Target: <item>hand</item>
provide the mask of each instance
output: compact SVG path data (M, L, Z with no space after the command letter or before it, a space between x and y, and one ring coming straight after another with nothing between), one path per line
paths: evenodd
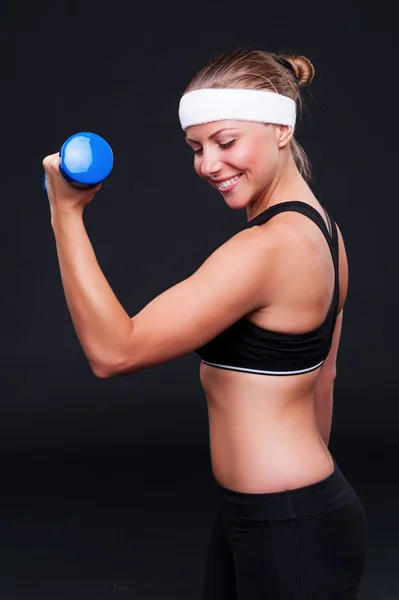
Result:
M94 187L86 188L78 188L68 182L61 174L59 170L60 159L59 152L45 157L42 163L46 174L46 185L48 198L49 200L51 213L59 210L64 211L77 211L82 213L85 206L91 202L103 184L101 182Z

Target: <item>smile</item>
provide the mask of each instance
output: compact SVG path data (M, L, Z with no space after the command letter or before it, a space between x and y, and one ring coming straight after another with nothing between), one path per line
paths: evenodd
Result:
M241 174L234 177L224 181L218 184L216 184L219 191L223 192L227 192L232 190L235 186L238 180L241 176Z

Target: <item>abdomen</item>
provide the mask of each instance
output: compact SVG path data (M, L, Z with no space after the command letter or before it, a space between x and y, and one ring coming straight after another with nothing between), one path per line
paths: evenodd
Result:
M332 472L333 462L329 452L321 438L316 422L313 406L313 396L319 370L304 374L288 377L258 375L222 370L201 363L200 377L207 401L212 469L215 479L224 487L250 493L272 492L304 486L322 479Z

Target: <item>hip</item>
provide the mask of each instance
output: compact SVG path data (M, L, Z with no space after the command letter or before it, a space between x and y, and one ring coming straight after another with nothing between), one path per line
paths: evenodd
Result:
M249 493L227 488L216 481L215 484L217 489L221 512L227 517L238 520L248 520L273 521L305 518L321 514L327 514L343 508L359 500L358 495L341 471L334 457L330 455L333 462L333 470L329 475L320 480L313 483L295 488L272 492Z

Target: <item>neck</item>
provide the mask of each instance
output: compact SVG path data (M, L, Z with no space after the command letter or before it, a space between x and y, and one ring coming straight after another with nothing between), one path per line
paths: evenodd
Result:
M246 208L248 221L272 206L283 202L297 200L308 202L312 198L314 201L314 196L308 185L300 173L297 167L291 152L291 150L283 159L281 164L271 184L264 194L257 200Z

